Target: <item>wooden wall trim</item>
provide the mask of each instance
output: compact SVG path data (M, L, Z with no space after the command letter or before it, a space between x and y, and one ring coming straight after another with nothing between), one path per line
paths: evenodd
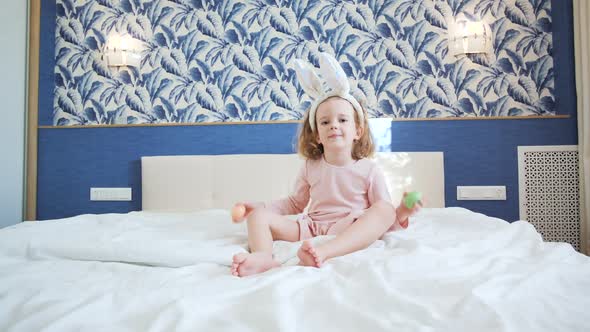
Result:
M25 215L26 220L36 220L37 190L37 162L38 140L38 107L39 85L39 60L40 38L40 26L41 0L30 0L29 5L29 25L28 30L29 34L28 45L29 54L28 59L28 96L27 129L26 182Z

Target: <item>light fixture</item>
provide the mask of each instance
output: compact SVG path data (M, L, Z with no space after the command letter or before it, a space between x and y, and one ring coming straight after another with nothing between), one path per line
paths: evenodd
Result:
M104 52L104 58L108 66L112 66L116 67L121 66L130 66L139 67L141 59L141 41L133 38L128 35L111 34L109 37L105 45Z
M492 53L492 35L490 26L483 21L475 21L459 20L449 26L449 50L451 54L456 55L478 53Z

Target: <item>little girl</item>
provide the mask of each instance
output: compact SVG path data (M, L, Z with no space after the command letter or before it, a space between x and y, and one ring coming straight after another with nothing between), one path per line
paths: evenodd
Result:
M420 208L419 203L411 210L401 204L396 208L392 205L383 174L372 160L368 159L375 151L365 111L348 92L348 83L344 73L334 58L322 52L320 59L320 69L330 88L326 94L318 90L323 88L312 68L301 62L296 63L296 72L303 87L315 100L305 117L299 136L298 153L307 158L298 175L294 192L286 198L268 203L242 203L246 208L249 247L251 252L234 255L231 273L236 276L245 276L260 273L281 265L272 256L273 240L304 241L297 253L301 265L319 267L328 259L347 254L367 247L389 230L408 227L408 218ZM318 235L336 235L333 239L315 247L307 240ZM285 216L299 214L295 221ZM302 213L310 201L308 212Z

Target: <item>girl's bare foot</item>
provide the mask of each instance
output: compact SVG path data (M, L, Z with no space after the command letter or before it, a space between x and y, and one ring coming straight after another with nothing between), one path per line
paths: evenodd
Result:
M242 277L255 274L261 273L275 267L279 267L280 263L276 261L272 258L272 254L265 252L257 252L253 253L240 253L233 256L233 262L231 268L231 275Z
M299 265L307 266L320 267L324 263L325 257L318 252L312 245L309 241L304 241L299 249L297 254L300 260Z

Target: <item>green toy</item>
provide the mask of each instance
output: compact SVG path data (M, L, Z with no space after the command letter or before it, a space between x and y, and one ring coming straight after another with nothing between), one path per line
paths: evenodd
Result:
M420 192L410 192L408 193L407 193L403 200L404 204L408 209L412 209L417 202L421 201L422 197L422 193Z

